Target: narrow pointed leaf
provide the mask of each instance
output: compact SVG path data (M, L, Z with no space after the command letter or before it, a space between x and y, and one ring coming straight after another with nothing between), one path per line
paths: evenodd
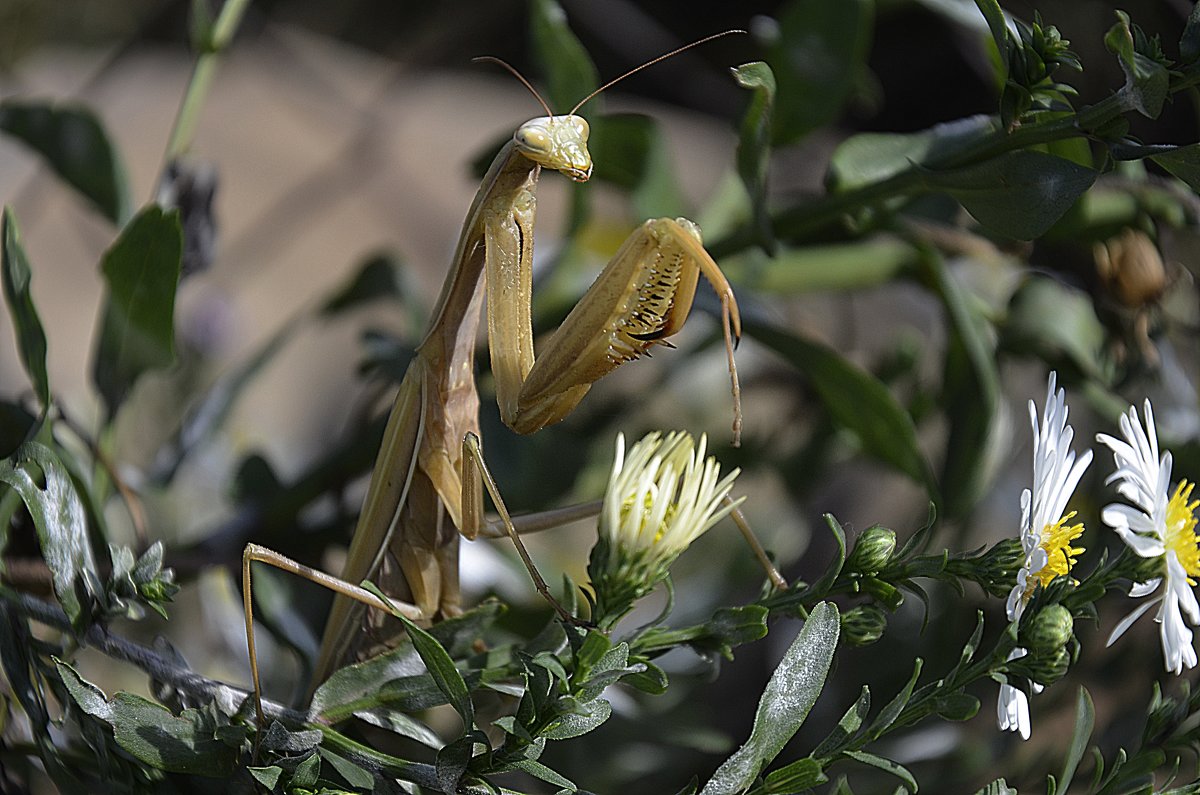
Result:
M46 364L47 340L30 291L31 271L27 257L22 245L16 221L10 208L5 207L0 222L0 282L2 282L4 297L10 311L21 360L44 412L49 407L50 387Z
M836 120L854 93L864 73L874 27L874 3L869 0L844 0L840 3L821 0L792 0L783 5L778 15L780 35L767 54L778 86L773 123L773 138L776 144L794 143L809 133Z
M925 486L932 498L936 498L937 488L927 462L918 445L915 426L911 417L877 378L852 364L829 347L784 330L754 321L744 323L746 333L781 355L808 379L833 419L858 437L865 452L897 469Z
M732 69L733 75L739 86L752 92L740 125L736 160L738 173L750 198L754 225L761 247L769 254L776 250L767 203L767 176L770 157L771 118L776 89L775 78L768 64L760 61L745 64Z
M447 652L434 637L403 616L396 616L403 623L416 650L439 688L461 717L464 725L464 731L470 731L474 725L474 712L469 690L465 681Z
M1089 693L1084 687L1080 687L1078 693L1076 704L1075 721L1071 742L1059 780L1059 788L1061 792L1068 792L1078 765L1087 749L1094 726L1095 710Z
M901 765L885 758L864 751L844 751L844 755L859 762L887 772L901 779L910 792L914 793L918 791L917 783L911 773Z

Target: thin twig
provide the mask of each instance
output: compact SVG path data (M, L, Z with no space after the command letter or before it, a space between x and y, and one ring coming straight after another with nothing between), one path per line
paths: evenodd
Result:
M179 667L176 663L152 649L119 636L98 623L88 628L83 639L85 643L112 658L127 662L143 670L154 679L167 683L180 690L207 700L214 700L225 714L235 714L251 693ZM61 608L31 596L13 591L7 588L0 588L0 595L22 613L38 622L66 632L71 631L70 622ZM268 716L292 724L307 722L306 714L275 702L263 700L264 711Z

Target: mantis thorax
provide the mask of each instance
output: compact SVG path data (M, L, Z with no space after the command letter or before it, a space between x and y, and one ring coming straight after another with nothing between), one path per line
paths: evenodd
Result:
M575 182L585 182L591 177L592 161L587 146L589 126L584 117L569 115L536 117L520 126L513 135L517 150L539 165L557 170Z

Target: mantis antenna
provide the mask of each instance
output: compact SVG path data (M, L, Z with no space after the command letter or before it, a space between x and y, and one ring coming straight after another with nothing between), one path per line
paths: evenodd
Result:
M546 112L547 116L553 116L554 114L548 104L527 79L513 66L507 62L499 58L492 56L480 56L472 58L472 62L487 62L494 63L499 65L508 71L514 76L531 92L541 105Z
M724 36L736 34L746 34L745 30L731 29L710 35L684 45L633 68L604 84L579 101L567 115L573 115L586 103L607 89L640 71L688 50ZM511 73L529 90L538 101L549 117L555 115L548 104L527 79L513 66L500 58L492 56L480 56L472 58L472 62L488 62L497 64Z
M739 29L732 29L710 35L677 48L631 69L601 86L581 100L576 105L570 112L571 115L575 114L581 107L597 95L623 80L642 70L690 49L718 38L733 34L745 34L746 31Z

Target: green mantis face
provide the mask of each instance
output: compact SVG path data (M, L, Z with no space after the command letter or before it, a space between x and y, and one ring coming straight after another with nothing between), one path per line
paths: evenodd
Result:
M514 141L518 150L528 158L542 166L558 170L573 181L584 182L591 178L592 162L587 146L589 126L585 118L575 115L537 117L523 124L514 134Z

